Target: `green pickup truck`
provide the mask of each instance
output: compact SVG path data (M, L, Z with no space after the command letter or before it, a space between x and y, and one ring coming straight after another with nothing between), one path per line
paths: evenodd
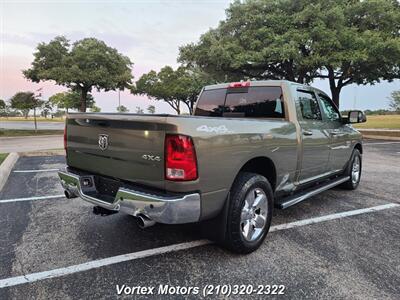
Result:
M174 224L201 222L211 232L216 232L216 239L234 252L248 253L258 248L269 230L273 206L284 209L328 189L338 185L348 189L356 189L360 181L363 151L361 134L352 127L351 123L365 122L366 118L361 111L351 111L347 117L341 116L336 106L324 92L312 87L287 81L247 81L206 86L201 92L192 116L97 113L78 113L68 114L64 137L68 168L58 173L67 198L79 197L94 205L93 212L99 215L107 215L123 211L137 218L138 224L143 228L157 223Z

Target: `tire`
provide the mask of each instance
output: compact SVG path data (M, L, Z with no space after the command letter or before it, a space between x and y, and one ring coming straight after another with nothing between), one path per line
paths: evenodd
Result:
M230 192L229 205L225 238L224 245L230 250L237 253L244 254L250 253L256 250L262 243L268 233L272 217L273 199L273 192L270 184L265 177L254 173L244 172L240 172L235 180Z
M348 165L344 173L345 176L350 176L349 180L340 185L340 187L349 190L355 190L358 186L360 182L361 177L362 165L362 157L358 149L354 149ZM358 175L356 175L356 171L358 168Z

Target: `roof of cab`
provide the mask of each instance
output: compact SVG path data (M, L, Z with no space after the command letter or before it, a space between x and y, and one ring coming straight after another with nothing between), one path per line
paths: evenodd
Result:
M248 81L250 82L250 86L276 86L287 85L306 86L306 85L286 80L259 80L257 81ZM229 83L223 83L205 86L204 89L205 90L219 89L224 88L228 88L229 86L232 82L227 82Z

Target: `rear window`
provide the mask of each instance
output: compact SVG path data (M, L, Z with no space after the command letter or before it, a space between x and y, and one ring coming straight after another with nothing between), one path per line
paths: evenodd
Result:
M204 91L200 97L196 108L195 115L206 116L244 117L253 118L284 118L284 108L282 91L280 87L248 87L242 88L220 89Z

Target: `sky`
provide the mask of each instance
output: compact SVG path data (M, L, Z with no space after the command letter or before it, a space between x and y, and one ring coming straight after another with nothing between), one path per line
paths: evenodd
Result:
M200 35L213 28L225 17L225 10L231 1L208 0L142 1L100 1L76 0L52 1L48 0L36 1L0 0L0 99L9 100L18 91L34 91L42 87L42 99L48 99L52 94L67 90L50 82L32 83L24 78L21 71L30 67L37 44L41 42L48 42L58 35L64 35L72 42L87 37L94 37L104 41L109 45L130 58L133 63L134 80L138 80L142 74L154 70L158 71L165 65L178 67L177 58L180 46L198 41ZM341 109L374 109L387 108L391 91L400 90L400 79L390 83L384 82L370 86L361 86L351 85L344 88L341 94ZM137 96L125 91L120 93L121 103L133 112L137 106L146 109L150 104L155 105L157 113L171 113L175 112L166 103L150 100L144 96ZM104 112L115 112L118 105L118 92L93 92L96 103ZM329 83L325 80L316 80L312 85L323 90L329 95Z

